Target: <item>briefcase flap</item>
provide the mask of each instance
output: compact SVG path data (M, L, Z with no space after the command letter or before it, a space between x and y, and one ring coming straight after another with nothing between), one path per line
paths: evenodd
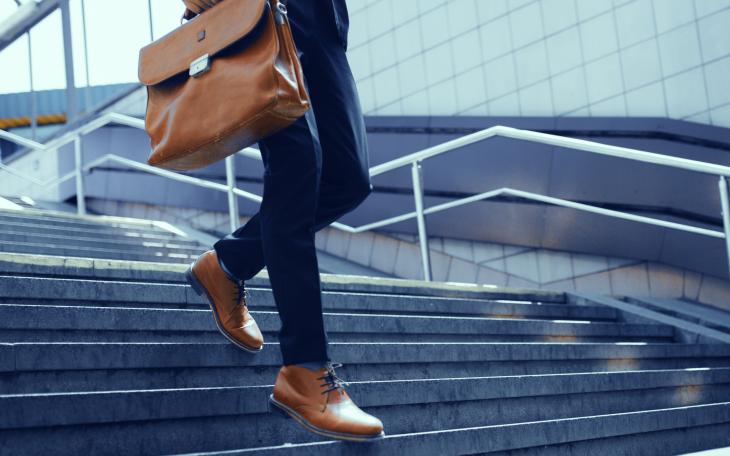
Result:
M201 58L207 54L210 59L227 47L251 34L267 18L268 8L268 0L225 0L141 49L139 57L138 78L143 85L154 85L181 73L191 71L191 64L198 61L194 68L200 68Z

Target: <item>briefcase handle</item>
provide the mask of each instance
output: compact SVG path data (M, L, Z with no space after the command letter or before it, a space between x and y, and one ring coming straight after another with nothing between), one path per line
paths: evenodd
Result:
M189 20L193 18L198 15L198 14L186 7L180 20L181 25L184 20ZM279 0L279 2L286 6L287 2L287 0Z

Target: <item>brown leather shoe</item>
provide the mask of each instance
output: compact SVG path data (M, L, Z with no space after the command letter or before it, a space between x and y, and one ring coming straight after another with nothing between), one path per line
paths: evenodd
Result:
M190 265L186 272L186 278L198 295L205 295L213 312L214 319L218 328L223 335L240 348L249 352L260 352L263 347L263 336L257 324L248 311L246 299L247 295L243 281L236 282L225 273L218 262L217 255L213 249L205 252L194 262Z
M341 365L329 363L317 371L294 365L283 366L279 372L269 401L276 408L297 421L310 431L331 438L354 441L367 441L381 438L384 434L382 422L377 418L361 410L350 398L344 388L345 383L335 375L334 368Z

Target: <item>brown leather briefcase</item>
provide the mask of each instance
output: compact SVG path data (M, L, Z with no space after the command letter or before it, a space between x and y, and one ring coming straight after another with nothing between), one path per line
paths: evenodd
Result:
M222 159L291 124L310 108L310 100L303 83L303 77L284 2L280 0L224 0L162 37L141 49L139 57L139 80L146 86L148 95L145 126L151 140L152 151L148 159L149 165L176 170L188 170L203 167Z

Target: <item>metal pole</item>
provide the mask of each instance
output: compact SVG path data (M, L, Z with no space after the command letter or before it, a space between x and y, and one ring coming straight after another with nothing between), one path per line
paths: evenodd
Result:
M27 40L28 44L27 49L29 64L30 96L30 108L31 130L31 136L33 140L37 139L37 101L36 94L34 90L33 65L32 58L32 50L31 33L29 29L27 33Z
M88 47L87 30L85 8L85 0L81 0L81 8L82 28L84 47L84 61L86 85L84 92L85 107L84 112L90 112L92 103L91 98L90 71L89 66Z
M74 151L75 161L76 183L77 209L79 215L86 215L85 196L83 178L82 148L82 140L80 135L77 135L74 139Z
M60 4L62 24L63 39L66 80L66 89L67 125L76 118L78 112L77 107L74 68L71 23L70 15L69 0L61 0Z
M726 251L728 258L728 265L730 269L730 199L728 196L728 187L727 178L724 176L720 176L718 183L720 194L722 212L723 226L725 235L726 247Z
M148 9L149 29L150 41L154 41L153 21L152 6L152 0L148 0Z
M225 162L228 200L230 223L231 232L235 231L238 227L239 217L239 213L237 195L233 192L236 187L235 164L234 159L235 155L226 156Z
M425 221L423 201L423 185L422 167L420 161L412 163L412 176L414 196L420 248L421 254L423 273L425 281L431 281L432 279L428 240Z

